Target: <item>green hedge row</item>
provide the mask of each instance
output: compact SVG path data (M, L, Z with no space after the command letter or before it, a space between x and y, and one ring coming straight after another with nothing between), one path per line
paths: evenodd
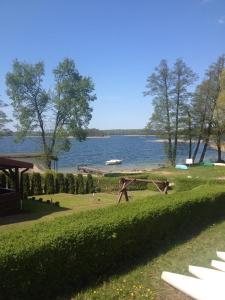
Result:
M165 196L159 195L131 203L67 216L48 221L30 226L25 229L18 229L10 233L4 232L0 235L0 299L24 299L55 299L59 296L77 290L91 282L95 282L107 274L116 271L121 265L129 263L135 257L141 256L145 251L149 253L165 244L165 240L173 240L176 236L193 232L199 226L213 222L225 215L225 189L221 186L204 186L190 192L182 192Z
M39 173L27 174L26 172L23 176L22 187L24 199L25 198L30 195L52 194L57 193L65 193L78 194L91 193L95 190L92 177L89 173L85 179L82 174L74 175L69 173L64 175L63 173L53 173L49 172L43 175ZM0 184L2 179L1 180L2 176L0 176Z

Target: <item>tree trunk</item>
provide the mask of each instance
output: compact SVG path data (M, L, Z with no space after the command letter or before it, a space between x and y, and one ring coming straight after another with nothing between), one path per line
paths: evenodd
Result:
M199 163L203 162L207 149L209 142L210 137L212 128L212 120L211 123L210 121L207 129L207 133L206 137L205 142L202 153L200 158Z
M190 135L189 140L189 160L192 156L192 138Z
M199 135L197 143L192 157L193 160L193 164L195 160L198 152L202 137L203 136Z
M217 149L218 157L217 161L220 162L222 162L222 156L221 145L219 144L217 144Z
M191 158L192 154L192 121L190 112L188 110L187 114L188 112L188 126L189 142L189 159Z
M180 94L178 90L177 95L176 111L175 126L175 132L174 139L173 156L173 166L175 166L176 162L177 149L178 139L178 132L179 118L179 114L180 98Z
M205 142L202 153L201 152L201 156L199 162L199 163L203 162L207 149L209 141L209 139L208 137L205 141Z
M221 134L218 130L217 135L217 153L218 157L217 161L220 162L224 161L222 159L221 143Z

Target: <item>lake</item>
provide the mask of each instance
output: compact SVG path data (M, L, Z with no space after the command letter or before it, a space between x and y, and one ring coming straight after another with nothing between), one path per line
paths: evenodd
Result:
M87 140L83 142L78 142L75 138L71 139L72 146L69 152L63 153L59 155L58 169L62 171L73 171L77 170L77 165L86 164L110 171L115 171L123 169L140 169L155 168L166 163L166 157L164 151L165 143L159 137L153 136L110 136L112 137L96 138L87 138ZM30 137L25 139L23 143L15 143L13 137L2 137L0 140L0 153L41 152L42 150L41 141L40 137ZM177 163L184 163L188 153L188 146L185 142L179 144ZM112 159L120 159L124 161L121 165L111 166L105 166L105 161ZM206 158L208 160L216 160L217 156L217 152L209 147Z

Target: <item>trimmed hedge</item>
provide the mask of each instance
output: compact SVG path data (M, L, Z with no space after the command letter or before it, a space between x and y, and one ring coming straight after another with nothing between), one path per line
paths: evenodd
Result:
M68 174L47 172L43 176L39 173L34 173L31 177L31 185L29 189L29 195L38 195L43 193L47 194L62 193L80 194L96 192L110 192L119 190L119 181L120 177L116 175L115 177L105 177L97 176L99 177L94 177L90 174L84 177L82 174L78 174L77 177L72 174ZM128 186L128 190L143 190L148 189L153 190L157 190L154 185L151 185L147 183L134 183ZM124 176L124 177L144 179L157 179L166 180L165 177L142 175L132 174L134 175ZM9 187L13 187L11 182L7 178L7 184ZM27 187L24 189L27 190L28 188L28 182L26 177L26 183ZM1 183L1 176L0 181Z
M55 299L59 295L69 293L84 286L90 282L96 281L102 276L116 271L119 266L129 263L134 257L141 256L144 251L150 251L165 244L165 240L171 240L177 236L193 232L197 227L214 222L225 215L225 189L221 186L204 186L195 190L165 196L159 195L130 203L67 216L58 218L52 221L48 221L30 226L25 229L18 229L9 233L3 232L0 237L0 299Z
M115 177L105 177L107 176L101 177L94 177L94 186L99 190L97 191L106 192L118 191L120 187L119 183L120 177L130 178L145 179L149 179L149 176L147 175L126 175L125 173L125 176ZM132 191L139 190L145 190L148 188L148 184L146 183L133 183L128 186L128 190Z
M73 174L69 173L68 172L65 176L65 192L67 193L74 194L75 192L75 178Z
M85 188L84 179L82 174L78 174L76 180L76 194L84 194L85 192Z
M94 186L94 184L93 179L91 174L88 174L86 180L86 193L93 193L95 191Z
M62 173L56 173L55 180L55 193L64 193L65 191L64 176L64 174Z
M54 176L52 173L46 173L44 178L45 182L45 194L54 194L55 191Z
M22 192L23 196L22 194L23 199L27 199L27 197L31 194L30 189L31 189L30 184L30 178L29 174L25 173L21 176L23 176L22 187Z

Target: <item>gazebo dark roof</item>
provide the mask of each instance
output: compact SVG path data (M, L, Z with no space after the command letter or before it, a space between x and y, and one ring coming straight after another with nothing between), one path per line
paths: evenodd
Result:
M23 168L28 169L33 168L33 164L28 162L20 161L16 160L3 157L0 157L0 169L4 169L19 168Z

